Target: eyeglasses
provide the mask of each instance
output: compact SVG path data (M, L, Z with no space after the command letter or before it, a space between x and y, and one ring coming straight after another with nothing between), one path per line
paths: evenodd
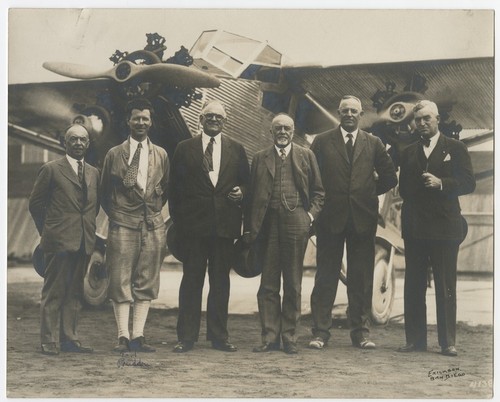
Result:
M214 119L215 118L217 122L220 122L224 120L225 118L225 117L219 114L209 113L205 114L204 115L205 119L210 120Z

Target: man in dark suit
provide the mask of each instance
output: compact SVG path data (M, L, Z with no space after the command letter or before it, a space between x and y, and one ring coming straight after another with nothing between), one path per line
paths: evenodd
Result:
M96 216L99 210L98 194L99 172L93 167L85 163L84 156L89 145L89 134L83 126L76 124L68 128L65 134L66 157L46 163L40 170L30 197L29 209L41 238L40 247L44 252L45 271L41 299L41 343L42 353L48 355L58 355L59 349L64 352L90 353L93 349L81 345L77 332L78 317L82 304L84 278L89 257L93 251L95 242Z
M314 288L311 297L311 306L314 325L312 331L314 337L309 344L311 348L322 349L330 337L331 315L336 295L345 243L347 251L347 289L349 308L350 337L353 345L365 349L372 349L376 346L369 338L369 317L371 310L374 265L375 241L378 218L378 195L386 192L397 184L397 178L393 164L380 139L358 128L359 121L363 113L361 102L355 96L344 96L339 104L340 127L318 135L315 139L311 148L317 159L326 195L324 207L316 222L317 244L317 269Z
M398 349L401 352L425 351L427 346L426 309L427 268L429 261L432 268L435 284L438 336L441 353L448 356L456 356L455 338L456 328L456 283L457 261L459 245L464 238L466 226L460 212L459 196L473 192L475 188L475 181L470 158L466 146L459 141L446 137L439 132L439 119L438 108L434 102L424 100L417 103L414 109L414 116L417 134L421 137L421 141L408 146L402 153L400 159L400 194L403 199L402 212L402 234L404 239L406 268L405 272L404 305L406 345Z
M203 108L199 120L204 130L201 135L181 142L177 145L172 162L171 176L171 197L169 201L170 215L186 248L183 263L183 276L179 292L179 311L177 327L178 342L173 352L182 353L191 350L199 335L203 286L208 261L208 272L210 284L207 309L207 340L211 341L213 348L224 351L233 352L238 349L228 341L227 319L230 284L229 275L234 239L241 236L242 204L249 178L249 168L246 153L241 144L222 134L223 128L227 118L223 105L217 101L210 101Z
M315 156L310 150L292 143L294 132L294 122L287 114L278 114L271 123L271 132L274 141L274 145L255 154L252 164L249 209L249 214L245 216L245 235L262 256L263 262L261 282L257 297L262 328L262 344L258 347L254 348L254 352L266 352L279 349L282 339L284 352L288 354L297 354L297 349L295 332L301 313L301 290L303 261L312 222L318 215L324 202L324 193ZM283 275L283 301L280 297L281 277Z
M145 341L144 330L151 302L158 297L160 282L160 268L165 255L166 245L165 224L161 211L167 200L169 169L169 160L165 150L151 142L148 135L153 122L153 107L148 100L139 98L129 102L126 107L127 119L130 135L123 143L110 149L105 158L103 167L101 184L102 194L102 205L109 218L109 227L107 243L106 260L110 276L108 295L112 302L118 331L118 343L113 350L118 353L130 351L155 352L155 348ZM132 338L129 331L129 319L131 303L133 305Z

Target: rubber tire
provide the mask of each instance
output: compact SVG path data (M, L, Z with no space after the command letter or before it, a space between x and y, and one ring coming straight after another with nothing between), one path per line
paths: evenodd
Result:
M394 269L393 264L390 264L390 255L387 249L377 243L375 250L375 258L373 284L372 306L371 313L371 320L373 324L383 325L387 323L390 317L394 300L396 286ZM386 288L384 290L383 285L385 281Z

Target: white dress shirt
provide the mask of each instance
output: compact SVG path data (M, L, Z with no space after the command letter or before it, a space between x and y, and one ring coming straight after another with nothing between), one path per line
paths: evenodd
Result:
M212 159L213 161L213 171L209 172L209 176L214 188L217 184L220 170L221 154L221 140L222 136L220 133L213 137L209 136L203 132L202 137L203 153L204 153L212 137L215 141L213 145Z
M74 158L73 158L67 154L66 153L66 157L72 168L77 176L78 178L78 160ZM83 158L82 157L81 161L83 164L83 168L85 167L85 163Z
M140 189L144 191L146 187L147 183L148 170L149 156L149 144L147 139L141 142L142 148L140 154L139 165L137 179L137 184ZM139 142L131 137L129 137L130 141L130 153L128 162L129 166L131 163Z
M281 157L281 149L283 149L285 150L285 154L287 157L291 149L291 144L289 144L285 147L283 148L277 147L275 144L275 148L279 157Z
M341 125L340 129L344 139L344 143L347 143L349 139L348 140L347 135L349 134ZM352 138L353 146L355 144L358 132L358 129L356 129L356 130L350 133L354 137Z
M439 131L437 134L430 138L430 143L428 147L424 146L423 145L423 150L427 159L430 155L436 146L440 135Z

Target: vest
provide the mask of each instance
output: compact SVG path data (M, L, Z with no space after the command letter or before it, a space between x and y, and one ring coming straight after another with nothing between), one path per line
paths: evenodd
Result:
M286 210L293 211L298 207L302 207L302 200L294 181L290 153L284 161L275 153L275 172L273 185L273 189L270 201L270 208L274 209L278 209L281 204Z

